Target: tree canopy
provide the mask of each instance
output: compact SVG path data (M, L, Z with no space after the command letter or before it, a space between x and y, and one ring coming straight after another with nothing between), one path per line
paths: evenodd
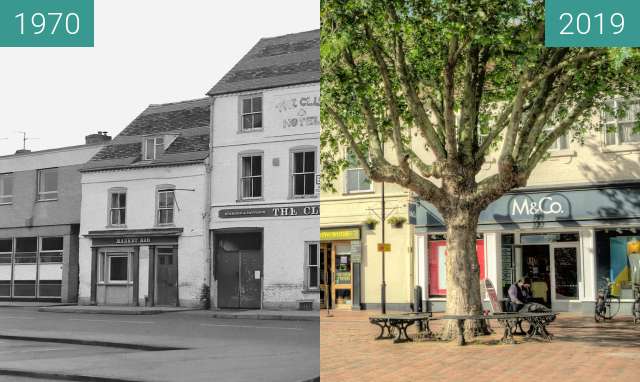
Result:
M640 82L640 54L636 48L547 48L544 44L544 1L537 0L321 0L321 40L322 154L323 187L328 190L347 162L335 153L342 147L350 148L372 180L397 183L430 201L443 212L451 208L482 209L510 189L526 185L528 177L558 138L569 131L578 140L590 129L598 128L593 115L608 108L607 99L637 95ZM491 154L497 157L498 171L489 177L478 179L481 167ZM429 155L414 152L411 143L413 133L419 135ZM384 153L384 146L394 148Z

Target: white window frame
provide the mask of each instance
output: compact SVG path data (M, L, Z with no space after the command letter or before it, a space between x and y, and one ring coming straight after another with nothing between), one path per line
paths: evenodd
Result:
M109 190L108 195L108 213L107 211L108 226L113 227L122 227L126 226L127 216L127 208L128 200L127 189L123 188L114 188ZM125 207L120 206L116 207L113 206L113 194L125 194ZM114 223L112 219L112 211L115 210L124 210L124 222ZM118 196L118 205L120 200ZM120 216L120 214L117 215Z
M631 124L639 122L632 110L627 111L626 120L620 120L614 115L617 114L619 104L624 103L637 104L638 111L640 111L640 99L631 99L627 100L623 99L614 99L609 102L613 102L613 119L607 120L606 114L604 110L601 112L601 117L603 128L603 144L605 147L628 146L635 146L640 145L640 139L636 141L631 141L621 142L621 135L623 135L623 130L622 132L620 124ZM614 143L608 143L608 138L609 134L613 134L614 139ZM609 128L613 128L613 132L608 132Z
M175 224L175 206L176 202L175 195L175 188L169 187L159 187L156 193L156 200L157 198L156 207L156 225L161 226L171 226ZM161 207L160 202L161 204L161 195L164 193L171 193L173 199L170 207ZM161 211L172 211L171 218L171 222L161 222Z
M59 177L58 168L51 168L39 169L37 171L37 201L49 201L58 199L58 195ZM46 178L43 174L47 171L51 171L55 169L56 175L56 189L53 191L42 191L42 187L46 184L43 183Z
M38 262L44 264L58 264L63 263L64 253L64 238L60 236L46 236L42 237L39 237L39 247ZM48 238L62 238L63 242L63 247L59 250L43 250L43 240ZM42 254L59 254L60 261L52 261L42 262Z
M292 198L300 199L303 198L311 198L316 197L316 188L315 179L318 172L318 155L316 147L299 147L291 150L290 157L290 194ZM296 176L302 176L304 181L304 177L309 174L313 174L313 188L311 193L306 193L306 182L305 185L305 194L295 194L295 180ZM304 170L306 161L306 157L305 153L313 152L314 156L313 161L313 172L308 172ZM303 161L303 172L297 173L295 171L295 155L302 153Z
M305 248L304 271L304 291L319 291L321 282L320 255L320 241L310 241L305 243ZM316 264L310 264L310 260L311 248L312 244L316 246ZM313 287L309 285L311 280L310 276L311 272L316 272L317 276L317 286Z
M129 254L124 252L118 253L106 253L106 262L105 264L107 269L107 274L105 278L109 284L129 284L131 277L131 262ZM115 258L125 258L127 266L126 276L126 280L111 280L111 261Z
M2 173L0 176L0 205L7 204L13 204L13 191L15 184L14 179L15 181L14 173ZM11 183L11 194L6 193L6 182L8 178Z
M369 189L362 189L350 190L348 181L349 177L349 173L354 172L358 172L359 176L358 177L358 184L360 184L360 177L363 176L366 178L366 174L363 167L359 166L352 167L347 167L344 172L344 190L345 194L350 194L369 193L374 192L373 180L369 179ZM350 151L348 149L345 153L345 156L348 162L349 162ZM360 164L354 154L355 163L359 165Z
M262 131L264 128L264 96L260 93L256 93L254 94L250 94L239 97L239 132L247 132ZM253 111L253 103L255 98L260 98L260 111ZM244 116L251 116L251 128L245 128L244 123ZM244 106L244 101L250 100L251 106L251 111L245 113ZM260 127L252 127L255 123L254 119L256 115L260 115L261 123Z
M565 152L569 150L570 150L570 140L567 133L566 133L562 136L558 137L558 138L548 150L551 153ZM545 127L542 131L546 133L549 134L556 128L554 127ZM559 143L561 139L564 140L566 147L559 147Z
M261 152L249 152L245 153L240 153L239 156L238 166L239 166L238 176L239 182L238 186L239 194L239 200L263 200L264 198L265 183L264 182L264 154ZM253 171L253 157L261 157L260 170L260 175L250 175L244 176L243 174L244 168L243 164L244 158L248 158L246 157L251 157L251 168ZM261 185L260 196L253 196L245 197L244 188L244 179L252 179L251 184L252 191L250 195L254 195L253 188L253 178L261 178Z
M144 160L157 160L158 154L164 150L164 137L159 136L157 137L144 137ZM150 146L152 146L150 151Z

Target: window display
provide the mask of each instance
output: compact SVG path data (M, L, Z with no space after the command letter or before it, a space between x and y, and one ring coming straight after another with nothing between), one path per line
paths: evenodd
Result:
M434 297L445 297L446 295L446 247L446 241L430 241L428 245L429 285L429 296ZM476 252L480 269L480 279L485 279L484 240L481 239L476 241Z

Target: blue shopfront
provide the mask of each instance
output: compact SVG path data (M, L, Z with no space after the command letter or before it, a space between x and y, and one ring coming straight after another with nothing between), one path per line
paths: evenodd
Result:
M507 297L506 290L516 279L525 278L531 282L534 298L557 311L574 311L592 314L598 290L605 276L615 282L613 290L622 299L621 312L629 311L633 300L633 282L640 282L640 230L640 183L624 183L545 188L525 188L504 195L481 213L478 226L478 242L482 249L479 261L485 277L491 279L497 287L499 297ZM443 310L446 303L446 288L442 278L433 275L443 275L445 248L445 225L441 215L430 203L417 200L410 214L416 225L415 233L417 280L425 292L425 302L435 311Z

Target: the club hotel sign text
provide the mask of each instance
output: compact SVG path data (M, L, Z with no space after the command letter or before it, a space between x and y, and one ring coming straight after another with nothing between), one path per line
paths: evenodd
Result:
M320 214L320 209L318 205L314 205L310 206L288 206L280 207L258 208L228 209L219 210L219 217L224 218L260 217L284 217L307 216L316 216Z

